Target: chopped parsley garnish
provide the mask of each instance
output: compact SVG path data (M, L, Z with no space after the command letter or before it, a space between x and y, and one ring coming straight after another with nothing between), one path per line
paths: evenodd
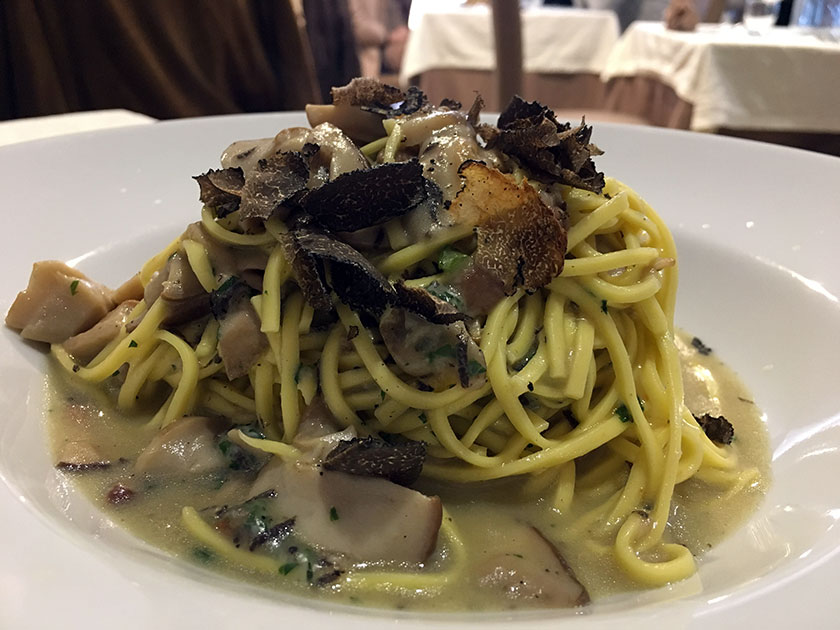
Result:
M432 295L450 304L460 311L464 311L465 306L462 298L452 287L435 281L425 287L426 291Z
M138 346L137 342L136 341L132 339L129 343L128 347L130 348L134 348Z
M80 282L78 279L74 280L70 283L70 291L71 295L76 295L78 287L78 286Z
M479 362L475 360L470 360L467 365L467 370L470 377L473 377L482 374L486 372L486 367Z
M608 313L608 311L607 300L603 300L602 298L601 303L601 309L604 314Z
M336 509L333 505L330 509L330 521L336 521L340 518Z
M623 423L633 422L632 416L626 405L623 403L616 408L615 413Z
M312 582L314 574L312 567L312 563L309 561L307 561L307 565L306 576L307 581Z
M426 424L428 421L427 417L425 413L426 412L421 412L418 417L421 422L421 423Z
M203 547L197 547L193 549L193 557L197 560L204 563L208 563L214 559L214 553L208 549Z
M451 345L444 345L428 353L427 354L427 359L430 364L439 358L455 358L455 347Z
M437 265L441 272L447 273L456 271L464 266L469 261L469 256L460 252L449 246L447 246L440 251L438 256Z
M279 569L279 573L283 575L287 575L293 570L299 566L297 562L289 562L282 565Z

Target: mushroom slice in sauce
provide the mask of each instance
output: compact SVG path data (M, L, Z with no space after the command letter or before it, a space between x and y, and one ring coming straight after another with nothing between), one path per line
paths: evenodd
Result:
M158 299L162 299L166 306L166 314L162 323L167 326L173 326L191 321L207 314L210 310L210 298L196 277L185 254L179 251L171 256L162 270L155 273L145 288L144 298L149 307ZM131 330L139 323L139 319L135 319L129 325L127 329Z
M509 601L513 608L518 604L551 608L583 606L589 602L589 595L556 547L535 527L524 525L509 533L509 548L491 551L489 555L477 563L478 586L492 591Z
M511 294L519 287L529 290L535 290L545 285L562 271L566 249L567 234L561 210L547 206L535 189L525 182L517 184L508 176L479 162L466 162L459 170L465 184L449 208L455 222L477 226L477 247L470 265L483 268L500 280L506 294Z
M250 301L250 288L236 278L231 278L211 295L211 305L214 316L220 321L218 347L218 353L223 362L226 374L230 380L246 375L268 346L268 341L261 329L259 317Z
M109 343L116 338L122 328L127 322L130 314L138 304L138 300L126 300L110 312L93 327L68 339L63 345L64 349L79 363L85 365L99 353Z
M304 540L320 549L343 554L356 560L369 562L382 561L420 563L426 560L435 548L442 517L442 507L439 497L430 497L383 479L323 470L303 463L286 463L276 457L262 471L252 487L251 496L274 490L271 512L295 519L295 530Z
M114 307L111 290L104 286L91 280L87 276L59 261L43 261L34 264L27 288L18 295L8 312L5 321L7 326L19 330L22 338L49 343L61 343L96 324Z
M229 462L217 445L217 437L228 428L228 424L220 419L197 416L189 416L177 419L157 433L138 457L135 466L135 473L142 475L200 475L227 469Z
M397 162L379 165L367 171L357 171L345 174L306 195L303 201L303 209L317 225L329 230L350 232L384 223L393 218L404 215L436 195L429 182L423 176L423 168L416 159L406 162Z
M313 128L295 127L282 130L273 138L236 141L223 152L221 159L222 166L228 168L241 168L247 181L249 174L257 168L261 160L265 160L279 152L305 152L306 145L317 146L319 150L313 159L308 187L315 188L345 172L369 168L369 163L355 143L336 126L326 122Z
M465 388L483 385L486 380L486 364L482 351L469 335L463 322L457 321L447 325L432 323L403 308L388 308L380 319L379 331L388 350L397 365L405 372L434 384L445 386L458 382Z
M343 440L323 459L322 466L326 469L357 475L383 478L397 484L407 486L413 483L419 478L426 455L426 443L408 439L390 443L378 438L370 436L362 438L354 438L350 440Z
M363 110L358 107L344 104L320 105L307 104L305 110L310 126L314 127L322 123L329 123L339 128L357 144L364 145L383 136L384 132L382 123L383 117L378 114Z

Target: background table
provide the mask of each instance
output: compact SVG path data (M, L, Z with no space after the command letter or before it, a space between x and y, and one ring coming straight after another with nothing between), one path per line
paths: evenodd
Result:
M763 35L751 35L741 26L703 25L694 33L667 31L661 23L636 22L622 35L609 57L601 77L607 82L606 108L643 117L653 124L767 140L840 154L840 45L828 32L793 28L775 28Z
M603 86L599 78L619 34L618 22L614 12L578 9L541 7L522 11L523 42L523 97L537 99L554 108L600 107L603 101ZM488 6L454 7L432 3L421 13L412 15L410 23L414 27L409 38L399 79L405 85L416 77L420 87L436 102L445 97L454 98L469 106L477 90L484 97L488 110L498 110L494 77L495 59L491 14Z

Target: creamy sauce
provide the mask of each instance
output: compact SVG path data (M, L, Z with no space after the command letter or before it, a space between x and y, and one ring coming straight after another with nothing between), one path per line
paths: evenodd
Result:
M581 517L626 479L627 465L611 470L614 483L599 494L585 487L576 488L575 498L567 513L557 513L543 497L547 490L533 480L510 479L461 487L419 482L419 490L440 495L465 546L466 578L438 593L363 593L343 586L341 581L326 587L309 586L302 567L283 575L258 574L231 564L197 544L181 526L180 511L185 504L199 509L237 501L253 477L230 475L224 480L211 475L189 483L157 484L133 478L132 469L137 455L155 434L141 413L129 417L114 410L107 392L73 383L57 368L52 375L48 423L56 461L92 437L99 457L116 463L105 469L71 473L84 493L115 522L175 556L269 587L300 594L365 605L406 609L461 610L492 610L552 605L531 597L510 598L504 587L488 583L487 570L501 554L533 569L533 583L538 583L541 574L554 570L539 539L534 539L532 525L555 544L593 600L644 587L629 580L616 564L605 537L598 539L598 523L581 527ZM743 523L757 508L769 482L769 453L767 433L759 409L737 376L713 355L703 356L690 345L691 336L679 335L687 404L694 414L725 415L734 426L736 438L731 447L738 456L740 470L754 470L739 488L720 489L694 479L677 486L666 539L687 546L697 558ZM136 490L131 500L114 506L105 497L117 482ZM449 550L439 548L428 564L433 569L447 566ZM578 463L578 480L584 485L583 463Z

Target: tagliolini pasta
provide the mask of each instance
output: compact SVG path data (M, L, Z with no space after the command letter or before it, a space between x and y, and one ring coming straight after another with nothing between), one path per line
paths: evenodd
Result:
M239 431L241 445L291 465L307 457L299 439L307 410L322 401L340 431L354 438L390 436L425 445L421 482L462 486L517 476L535 488L553 510L568 513L582 485L588 488L590 506L572 526L638 584L658 586L688 578L696 569L693 553L667 535L675 486L693 478L730 493L758 484L759 470L742 466L724 436L713 441L684 402L682 373L673 323L678 271L677 254L670 231L655 211L628 186L608 177L599 185L579 173L552 177L500 140L477 142L475 121L452 109L427 108L385 120L388 133L363 145L360 154L378 167L422 162L424 177L442 191L432 226L418 232L410 214L381 219L360 244L360 230L329 228L314 210L302 225L282 205L308 206L287 196L259 221L245 215L250 174L264 171L266 162L248 163L250 151L264 155L272 140L227 152L227 169L245 171L237 208L227 213L218 199L205 195L201 220L145 265L138 276L145 292L113 339L83 365L60 343L52 344L52 354L67 371L90 383L117 383L118 408L129 412L164 392L148 426L163 430L197 413L221 418L256 431ZM432 568L351 568L337 584L346 590L435 591L458 580L464 543L445 508L438 548L448 550ZM288 564L235 546L191 505L184 506L182 523L198 541L231 561L258 571L281 573ZM175 259L179 259L199 295L208 295L214 312L172 323L173 301L150 295L150 289ZM536 282L525 265L542 266L554 254L527 230L542 219L508 220L523 204L550 208L547 226L561 225L565 246L554 266ZM236 370L233 350L222 346L233 327L225 308L255 315L259 340L248 365ZM504 270L513 256L514 274L493 276L496 267L485 262L500 229L481 212L511 199L501 229L525 237L492 254ZM321 241L321 232L362 253L372 270L341 257ZM222 271L219 252L264 262L235 275ZM428 153L453 141L474 143L474 154L453 153ZM246 285L247 303L240 296L223 305L226 293ZM333 173L338 156L333 142L328 182L347 176ZM381 287L387 297L384 304L364 302ZM216 194L231 194L218 177L212 170ZM310 143L298 142L297 151L304 156ZM411 211L424 214L427 198ZM406 295L426 300L420 309ZM326 296L329 314L317 302ZM587 136L571 154L589 144ZM365 285L374 276L385 281ZM312 168L306 190L312 190Z

